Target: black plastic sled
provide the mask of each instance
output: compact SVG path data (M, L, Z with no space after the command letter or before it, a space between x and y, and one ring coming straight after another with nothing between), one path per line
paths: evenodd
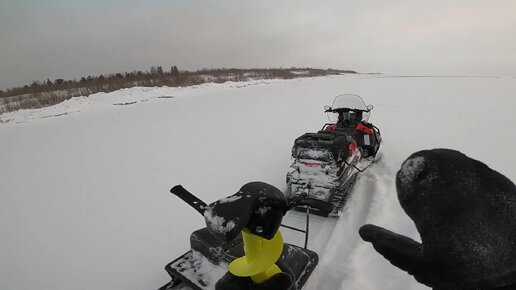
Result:
M318 263L318 257L316 253L307 249L309 229L309 209L329 210L328 206L320 201L311 199L299 200L294 203L288 203L283 193L276 188L268 184L260 182L252 182L243 186L236 194L207 205L180 186L173 187L170 191L203 214L206 222L206 227L193 232L190 237L190 250L167 265L165 269L171 277L171 281L158 290L178 289L186 285L195 290L222 289L228 288L241 290L260 289L278 289L276 283L283 283L282 289L301 289ZM249 247L245 245L242 232L253 235L257 239L261 239L265 242L275 240L284 214L293 207L304 207L307 213L306 228L300 229L284 226L284 227L301 232L305 234L305 248L284 243L281 253L275 263L280 269L280 273L258 285L250 277L237 277L228 271L228 265L240 257L251 255ZM265 252L256 254L261 257L270 254Z

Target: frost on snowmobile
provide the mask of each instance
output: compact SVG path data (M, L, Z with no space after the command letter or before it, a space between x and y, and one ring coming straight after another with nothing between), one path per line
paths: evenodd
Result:
M281 191L271 185L260 182L252 182L243 186L236 194L207 205L180 186L173 187L171 191L203 215L206 223L206 227L193 232L190 237L191 250L164 267L173 279L158 290L181 289L185 285L195 290L222 289L250 290L255 289L281 289L290 290L301 289L319 261L316 253L306 249L309 219L308 208L315 207L324 210L329 210L327 205L317 200L308 199L290 205ZM294 206L305 206L307 213L307 224L305 230L286 227L306 233L305 248L289 244L284 244L279 228L284 214Z
M380 130L375 126L367 122L373 105L367 106L358 95L346 94L337 96L334 101L332 107L326 106L325 110L331 123L326 123L318 133L307 133L297 138L292 149L293 164L291 165L292 171L287 174L287 199L292 200L298 200L308 198L316 199L331 204L331 210L327 211L313 210L313 213L324 216L336 216L343 207L357 177L357 173L366 169L375 159L380 146L381 140Z

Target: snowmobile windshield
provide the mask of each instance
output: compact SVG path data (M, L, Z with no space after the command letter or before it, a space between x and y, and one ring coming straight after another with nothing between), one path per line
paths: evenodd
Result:
M347 115L354 114L353 110L358 111L363 111L361 121L366 121L369 119L370 113L367 108L367 106L364 102L360 96L353 94L343 94L335 97L334 101L331 107L331 110L342 109L350 109L352 112L347 112L345 117L349 117ZM335 112L327 112L330 122L338 122L339 113Z
M331 162L333 161L333 157L332 153L327 150L323 149L299 149L297 152L297 158L302 159L313 160L325 162Z

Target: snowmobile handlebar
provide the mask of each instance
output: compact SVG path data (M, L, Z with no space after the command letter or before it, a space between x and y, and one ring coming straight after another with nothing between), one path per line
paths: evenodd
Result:
M323 112L327 113L331 112L331 113L348 112L370 112L371 110L372 109L364 110L359 109L343 108L338 108L334 109L330 107L331 108L325 109L325 111Z

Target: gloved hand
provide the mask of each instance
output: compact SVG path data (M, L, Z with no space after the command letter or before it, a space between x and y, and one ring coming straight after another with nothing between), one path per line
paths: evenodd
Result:
M364 225L358 232L364 241L371 242L374 248L394 265L412 275L421 283L439 290L466 289L516 289L516 187L509 179L478 161L470 158L457 151L442 149L435 149L413 153L403 164L396 177L396 186L400 203L407 214L414 222L422 240L421 244L409 238L373 225Z

